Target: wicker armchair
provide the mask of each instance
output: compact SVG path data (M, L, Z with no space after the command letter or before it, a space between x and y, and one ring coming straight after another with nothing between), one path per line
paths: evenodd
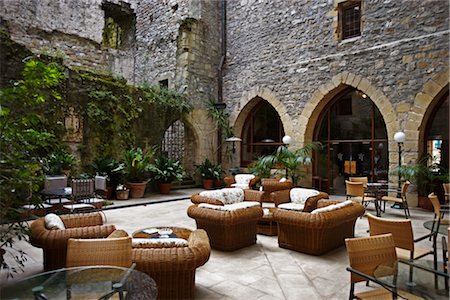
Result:
M204 197L198 194L195 194L190 197L194 204L188 208L188 216L196 220L197 228L205 230L209 236L212 248L225 251L233 251L256 243L256 231L257 221L262 217L263 213L262 209L259 205L247 208L230 211L215 210L209 208L199 207L198 204L203 203L213 204L217 205L224 206L222 202L216 199ZM254 201L260 202L262 192L253 190L244 190L244 201Z
M66 230L50 230L45 227L44 218L40 218L34 221L30 226L30 241L32 245L43 249L44 261L44 270L46 271L65 267L66 263L67 243L70 238L105 238L115 230L115 225L103 225L102 213L95 212L97 213L63 215L61 218L65 226Z
M195 274L196 268L205 264L209 259L211 250L207 234L204 230L195 230L190 234L187 247L157 248L132 248L132 260L136 265L136 269L145 273L156 281L158 288L158 299L174 299L193 298L195 289Z
M283 190L272 192L270 195L271 202L273 202L277 208L281 203L288 203L291 201L290 198L290 189L285 189L287 190ZM324 199L328 199L329 195L328 194L324 192L320 192L317 196L309 197L306 201L304 207L303 212L310 212L317 208L317 204L319 200Z
M357 218L364 214L365 210L363 206L357 203L352 203L344 207L332 211L317 213L316 214L307 212L279 209L274 212L274 220L278 222L278 242L280 247L290 249L304 253L315 255L320 255L343 245L345 238L353 237L355 223ZM339 201L323 200L318 200L318 208L334 204L340 203Z

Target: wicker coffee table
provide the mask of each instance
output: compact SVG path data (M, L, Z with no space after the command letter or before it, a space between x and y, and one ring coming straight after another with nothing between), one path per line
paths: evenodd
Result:
M273 207L269 207L271 208L264 208L264 214L258 222L257 225L257 233L270 236L274 236L278 234L278 229L277 222L273 220L273 214L277 208ZM266 213L267 211L268 209L268 213Z
M159 235L158 230L162 228L168 228L172 229L173 233L169 235L169 237L174 238L179 238L183 239L188 240L190 235L192 231L188 229L179 227L163 226L155 226L153 227L149 227L145 228L135 231L132 235L133 238L152 238L159 237Z

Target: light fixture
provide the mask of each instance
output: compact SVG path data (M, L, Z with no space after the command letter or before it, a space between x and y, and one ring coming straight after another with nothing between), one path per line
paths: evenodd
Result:
M365 98L363 99L367 98L367 95L363 93L361 96L363 97L361 98Z
M290 136L286 135L282 138L282 140L283 144L288 145L292 142L292 138Z
M401 173L400 171L401 163L402 145L406 138L406 136L404 132L398 131L400 132L395 133L394 135L394 139L398 144L398 160L399 158L398 165L398 169L399 167L398 174L398 183L397 198L401 198Z
M236 151L235 143L237 142L241 142L242 140L241 138L233 136L233 137L228 138L224 141L228 142L232 142L232 152L235 153Z

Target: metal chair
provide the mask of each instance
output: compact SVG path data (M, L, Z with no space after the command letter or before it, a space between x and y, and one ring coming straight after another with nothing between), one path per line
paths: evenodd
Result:
M444 218L445 213L449 213L449 209L447 208L442 208L438 198L434 193L432 193L428 195L428 197L433 206L434 212L433 224L432 225L431 232L435 232L435 225L436 227L436 231L440 230L439 229L439 225L443 223L442 221L447 221L446 223L448 224L448 221L446 220Z

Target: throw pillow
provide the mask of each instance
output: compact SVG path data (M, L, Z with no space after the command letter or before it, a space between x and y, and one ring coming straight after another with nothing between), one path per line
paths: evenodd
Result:
M44 218L45 227L50 230L62 230L66 229L64 224L61 218L57 215L53 213L49 213L51 214L47 214Z
M279 209L291 210L298 211L303 211L304 207L304 204L292 203L283 203L278 206Z
M137 248L160 248L181 247L187 247L188 245L188 241L184 239L178 238L133 238L132 241L132 247Z
M224 204L230 204L242 202L244 201L244 193L243 189L239 188L225 188L227 189L222 189L222 190L225 200Z
M306 200L310 197L317 196L320 192L316 190L312 189L300 188L292 188L290 192L290 196L291 202L299 204L305 204Z
M278 181L280 182L283 183L281 182L285 182L288 180L286 178L282 178Z

